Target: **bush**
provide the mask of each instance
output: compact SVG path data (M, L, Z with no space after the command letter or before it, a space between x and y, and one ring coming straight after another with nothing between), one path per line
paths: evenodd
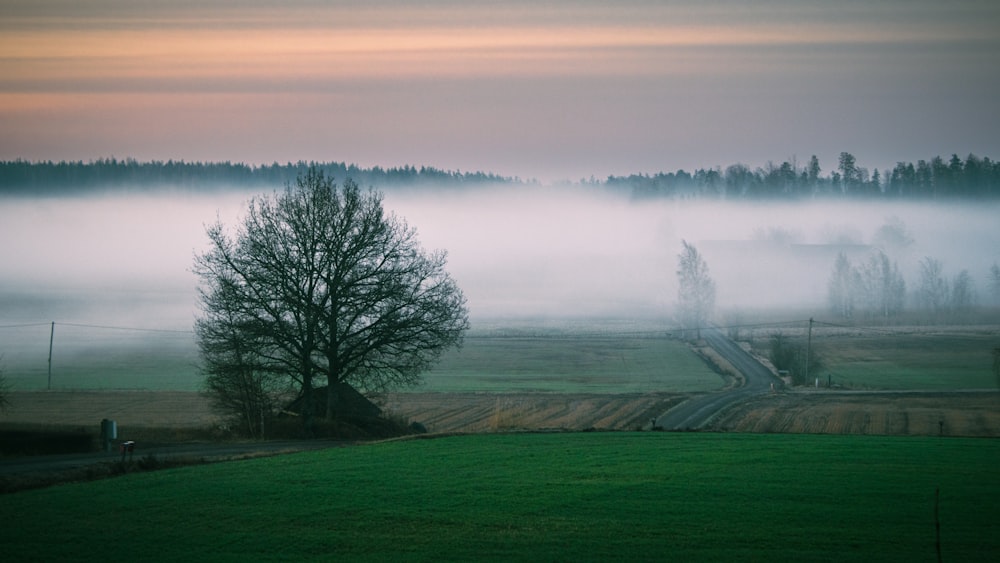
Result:
M776 369L780 371L786 371L791 375L793 385L810 384L805 380L807 376L818 376L823 367L822 361L814 351L809 351L804 343L795 341L778 331L771 335L770 342L769 359Z

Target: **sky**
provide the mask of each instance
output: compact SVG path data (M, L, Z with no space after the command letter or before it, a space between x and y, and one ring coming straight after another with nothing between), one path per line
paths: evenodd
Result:
M1000 158L1000 3L993 0L926 1L712 0L585 2L553 1L308 1L0 0L0 160L87 160L110 157L149 160L228 161L256 164L305 160L342 161L365 166L422 165L553 181L643 173L793 160L801 165L817 154L825 173L835 168L838 153L848 150L868 169L956 153Z

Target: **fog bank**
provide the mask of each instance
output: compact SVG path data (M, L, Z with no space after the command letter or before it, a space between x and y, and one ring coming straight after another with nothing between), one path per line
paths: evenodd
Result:
M996 224L1000 205L817 202L767 205L698 201L636 201L587 189L517 188L506 186L492 190L411 190L386 193L385 206L416 228L424 248L448 251L448 268L467 296L473 318L662 318L668 323L676 297L676 257L684 238L703 252L717 286L719 308L825 307L827 284L837 252L846 251L860 259L879 248L899 263L911 291L916 285L916 263L926 255L940 259L949 277L967 268L982 291L989 266L1000 259L1000 229ZM126 196L0 200L0 323L52 320L162 328L190 328L196 311L196 279L190 271L194 254L207 248L204 227L219 217L233 229L249 194L216 194L201 196ZM903 231L903 243L885 235Z

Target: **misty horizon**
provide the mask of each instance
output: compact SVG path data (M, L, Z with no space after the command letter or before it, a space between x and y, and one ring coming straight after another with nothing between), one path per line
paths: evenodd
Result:
M985 300L987 270L1000 259L1000 231L994 227L1000 204L844 202L767 203L663 200L637 201L622 195L565 188L538 189L505 187L501 189L384 191L384 207L414 227L424 248L448 252L447 268L467 296L473 321L496 318L568 318L660 319L669 324L677 294L676 261L682 238L696 245L704 255L718 287L717 310L826 309L827 285L837 253L845 249L860 261L875 249L884 250L899 266L911 290L915 287L918 262L926 256L941 260L948 277L968 269ZM196 279L190 271L195 253L206 248L205 226L219 218L228 229L235 229L251 194L234 192L200 195L143 195L5 199L0 214L5 243L0 251L7 321L74 321L160 328L190 328L197 310ZM886 224L900 226L913 241L897 248L879 240L879 232Z

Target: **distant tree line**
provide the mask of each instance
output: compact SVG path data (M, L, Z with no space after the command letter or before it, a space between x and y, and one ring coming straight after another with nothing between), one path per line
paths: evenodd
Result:
M927 256L920 261L917 284L910 294L897 264L883 250L875 250L861 263L853 263L843 252L837 256L828 283L828 302L831 312L845 319L859 317L869 320L881 319L885 320L901 315L908 301L914 310L936 317L947 316L960 317L969 313L979 306L1000 307L1000 266L995 261L986 274L986 294L984 302L977 290L975 278L967 269L963 269L950 280L946 278L941 260Z
M970 154L964 160L956 155L947 160L939 156L915 163L898 162L892 170L870 170L859 165L851 153L841 152L835 169L824 175L818 159L814 154L804 166L793 160L776 164L772 162L754 169L745 164L734 164L724 168L698 169L691 173L681 170L671 173L610 177L603 183L608 187L620 190L630 190L635 197L704 197L736 200L803 199L822 197L880 198L885 199L1000 199L1000 163Z
M738 200L803 199L821 197L836 197L902 199L1000 199L1000 162L970 154L964 159L954 154L947 160L939 156L915 163L898 162L892 170L869 170L859 164L851 153L841 152L835 169L824 175L818 158L814 155L803 165L794 160L755 168L742 163L707 169L609 177L603 181L592 179L580 183L626 193L637 198L716 198ZM427 166L378 167L364 168L341 162L307 162L261 165L228 162L140 161L133 159L108 158L89 161L0 161L0 194L59 194L98 190L150 190L163 186L186 189L216 189L269 188L294 183L299 176L314 168L335 179L351 179L359 185L384 188L429 186L455 188L501 184L529 184L534 182L482 172L446 171Z
M26 160L0 161L0 194L64 194L98 190L153 190L164 187L198 190L213 189L274 188L293 183L311 169L321 171L328 177L344 180L349 178L359 185L384 187L432 185L436 187L457 187L503 183L520 183L519 179L478 172L445 171L430 167L407 166L388 168L378 167L364 168L340 162L317 163L300 161L295 163L260 165L226 162L147 161L109 158L90 161L31 162Z

